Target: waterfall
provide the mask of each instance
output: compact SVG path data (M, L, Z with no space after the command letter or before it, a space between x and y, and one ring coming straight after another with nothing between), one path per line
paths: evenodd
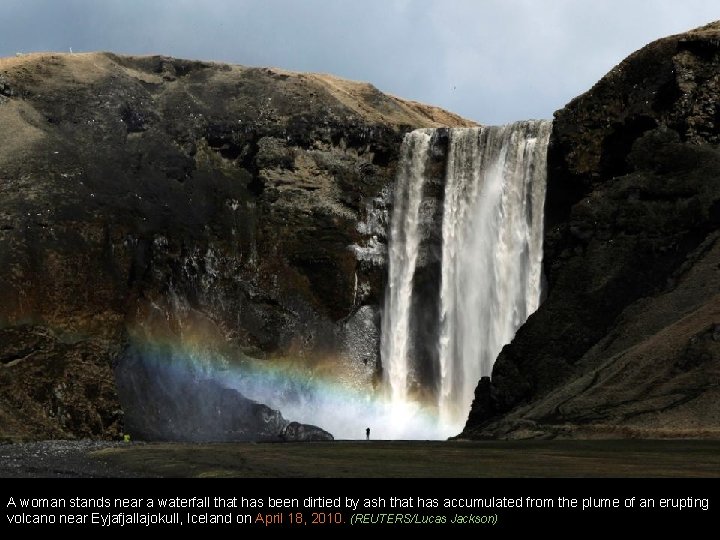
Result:
M518 328L538 306L540 293L546 166L546 150L550 129L550 122L520 122L509 126L451 130L442 225L442 269L439 356L441 378L438 402L441 423L461 426L466 418L478 379L490 375L494 361L504 345L510 342Z
M394 196L388 256L389 277L386 291L385 312L393 315L383 319L381 350L381 357L387 359L387 380L389 384L391 402L400 407L407 399L407 380L409 369L408 355L410 311L413 281L420 242L419 215L424 183L425 164L431 139L431 130L416 130L405 136L401 150L400 168L398 172Z
M441 227L441 250L436 369L430 370L437 375L430 390L438 418L437 436L446 436L460 431L466 418L479 378L490 375L495 358L531 313L536 310L540 299L544 201L546 180L546 156L551 124L547 121L525 121L506 126L450 129L441 224L431 223L426 226ZM413 284L422 237L419 217L432 130L419 130L408 135L404 141L396 188L389 241L389 276L384 313L381 355L391 393L391 403L398 405L410 401L408 374L413 371L412 342L428 336L413 334L411 327Z

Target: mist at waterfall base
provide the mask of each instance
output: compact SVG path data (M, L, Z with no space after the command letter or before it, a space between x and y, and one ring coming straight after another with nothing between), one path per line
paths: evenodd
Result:
M404 409L392 408L381 392L375 392L366 385L352 385L345 376L327 364L310 366L300 360L265 360L239 355L231 356L219 353L200 340L186 340L183 344L150 342L135 343L120 367L115 370L129 432L149 440L208 441L279 440L284 426L291 421L317 426L329 432L337 439L365 439L365 429L370 426L372 439L433 439L435 417L416 404L409 403ZM249 400L274 410L282 415L253 407ZM229 405L236 411L225 410Z
M442 130L422 129L406 134L401 151L388 234L388 276L380 342L384 378L374 386L352 372L352 366L335 358L260 359L219 350L202 331L193 336L192 324L182 325L181 338L171 337L161 344L150 330L136 344L133 364L115 375L124 381L118 385L136 400L145 400L141 408L153 415L158 406L149 401L161 393L180 433L170 433L170 438L187 441L189 429L199 434L195 439L228 440L217 420L225 403L249 410L270 428L280 430L289 420L320 427L339 439L365 439L365 429L370 426L372 439L440 440L458 434L463 428L479 378L489 376L496 356L539 303L547 147L551 122L529 121L506 126L444 130L447 138L447 161L441 181L443 193L440 209L429 217L426 169ZM424 263L420 254L430 235L437 239L434 251L439 254L440 280L433 304L438 312L417 314L423 303L418 296L428 293L416 284L417 271ZM279 411L283 417L243 405L245 398ZM418 316L434 325L435 331L426 334L416 323ZM229 395L221 389L237 390L240 399ZM217 394L191 398L193 392ZM431 354L418 355L420 347ZM156 314L163 321L167 313Z

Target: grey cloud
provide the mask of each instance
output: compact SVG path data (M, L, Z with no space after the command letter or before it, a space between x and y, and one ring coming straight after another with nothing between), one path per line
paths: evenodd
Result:
M716 0L592 0L265 0L64 0L2 0L0 7L0 56L39 50L74 51L108 50L134 54L162 54L251 65L268 65L297 70L327 72L372 83L391 94L438 105L484 123L501 123L524 118L547 118L570 99L588 89L595 81L630 53L653 39L699 26L720 17Z

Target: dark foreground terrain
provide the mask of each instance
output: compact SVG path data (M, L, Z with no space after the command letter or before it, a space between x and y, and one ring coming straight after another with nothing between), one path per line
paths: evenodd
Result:
M35 443L8 444L0 446L0 477L280 477L720 477L720 441L687 441L614 440L609 441L436 442L426 441L346 441L286 444L266 443L181 444L175 443L121 443L76 441L50 441Z

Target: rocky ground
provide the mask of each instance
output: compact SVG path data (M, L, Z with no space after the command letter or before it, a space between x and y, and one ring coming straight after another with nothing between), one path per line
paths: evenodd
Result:
M114 448L125 443L91 440L79 441L42 441L25 443L5 444L0 444L0 477L9 478L36 477L40 478L107 477L131 477L139 475L125 470L120 467L110 465L101 461L92 459L89 454L103 449Z
M720 477L720 444L716 441L623 441L428 442L424 441L344 441L313 443L248 444L118 443L79 441L54 441L0 445L0 477L241 477L264 478L321 477L425 478L432 477L448 478L575 477L666 477Z

